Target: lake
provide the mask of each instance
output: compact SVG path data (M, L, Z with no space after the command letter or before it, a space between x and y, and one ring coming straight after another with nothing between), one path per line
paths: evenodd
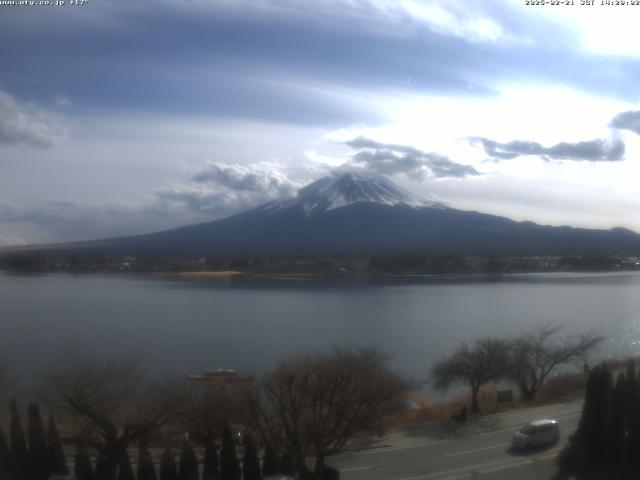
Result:
M147 370L156 374L192 373L215 368L235 368L259 376L289 354L325 348L337 343L364 345L377 344L394 354L393 366L407 374L424 378L434 360L451 352L459 343L491 335L512 336L543 322L553 321L565 325L567 334L596 327L607 339L598 356L617 356L640 353L640 272L605 274L536 274L495 278L483 277L438 278L414 277L359 279L242 278L193 280L138 276L48 274L39 276L0 273L0 354L22 381L49 369L67 353L137 358Z

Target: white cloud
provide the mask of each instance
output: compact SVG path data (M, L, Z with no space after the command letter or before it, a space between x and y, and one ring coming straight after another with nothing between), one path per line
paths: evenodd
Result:
M265 162L258 164L243 165L235 164L227 164L219 162L211 162L190 178L194 181L207 184L238 192L249 192L255 194L261 194L271 197L280 197L291 196L301 185L294 182L274 166Z
M192 183L186 184L176 184L166 188L158 189L154 194L159 201L186 207L195 212L206 213L216 217L221 217L242 211L270 201L291 198L304 183L294 180L286 173L288 169L283 165L276 163L263 162L245 165L216 162L210 162L203 168L199 169L191 178Z
M535 20L551 19L564 28L572 29L578 38L574 45L586 51L604 54L640 56L640 46L637 41L637 32L640 21L640 10L637 6L619 5L601 5L599 0L592 5L578 5L568 8L539 8L531 12Z
M18 236L12 236L0 235L0 247L7 247L24 246L28 243L22 238Z
M480 14L466 2L463 6L456 2L448 2L444 4L439 2L412 0L401 0L396 2L396 7L402 10L412 18L427 25L432 30L439 33L451 35L475 42L494 42L509 38L501 26L493 18Z
M67 130L62 120L59 116L30 104L20 103L12 96L0 89L0 145L26 145L44 148L50 147L67 136Z

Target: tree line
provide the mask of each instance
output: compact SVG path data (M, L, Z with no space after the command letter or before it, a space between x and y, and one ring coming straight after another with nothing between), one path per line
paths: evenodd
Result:
M559 464L564 473L580 479L611 478L638 478L640 474L640 410L640 381L636 360L630 360L625 367L616 372L606 363L593 368L588 377L584 402L581 417L576 432L570 437L568 445L562 451L559 458Z
M550 322L512 339L494 338L485 338L477 340L473 345L461 344L453 354L436 362L431 371L431 382L438 389L445 390L454 385L467 385L471 392L471 413L479 413L479 394L481 387L489 383L504 381L510 382L518 388L522 400L528 403L533 402L548 378L558 367L580 361L586 361L586 357L603 341L603 337L592 331L586 332L574 337L567 337L561 340L556 337L563 328Z
M338 479L338 472L326 464L327 457L344 451L355 437L378 429L385 415L398 411L408 384L389 369L389 357L377 348L344 347L288 358L260 382L241 385L191 382L183 379L149 379L131 362L73 359L48 376L41 389L44 403L65 423L59 435L55 417L50 416L48 432L43 426L37 405L30 405L25 436L17 405L13 401L8 437L0 430L0 478L10 480L43 480L52 475L72 474L79 480L256 480L271 475L285 474L302 480ZM73 462L66 463L63 446L75 452ZM130 454L137 449L137 458L133 466Z
M242 457L238 457L238 449L229 424L224 424L220 452L214 438L205 440L202 459L200 463L193 444L187 436L182 441L178 459L169 443L164 447L158 469L156 469L148 443L144 440L138 442L137 466L135 474L128 450L121 451L115 463L110 462L104 452L98 452L94 467L87 446L80 437L75 442L75 452L72 465L74 477L78 480L100 480L104 479L131 480L260 480L265 476L295 475L290 459L279 457L273 447L267 445L261 460L256 442L250 432L245 432L242 441ZM25 434L16 401L12 400L9 437L5 436L4 431L0 426L0 479L5 480L43 480L66 477L71 473L54 416L49 415L48 430L45 429L38 405L33 403L28 406L27 434Z

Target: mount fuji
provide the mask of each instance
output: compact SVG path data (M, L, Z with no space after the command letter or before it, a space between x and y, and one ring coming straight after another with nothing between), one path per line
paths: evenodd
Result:
M531 222L517 222L503 217L451 208L441 203L424 200L402 189L384 177L347 173L323 178L302 188L294 199L271 202L253 209L219 220L143 235L56 246L57 250L96 252L108 254L181 256L240 255L388 254L406 253L480 255L571 255L619 252L640 253L640 235L625 229L600 230L539 225Z

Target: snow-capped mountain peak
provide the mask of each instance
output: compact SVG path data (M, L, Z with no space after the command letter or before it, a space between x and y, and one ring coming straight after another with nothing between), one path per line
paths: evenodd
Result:
M443 204L424 200L402 189L386 178L381 176L365 175L358 173L344 173L344 174L325 177L304 187L298 191L297 197L287 202L284 206L288 207L297 206L302 208L307 215L336 209L355 203L373 203L391 206L407 206L417 208L427 207L444 208Z

